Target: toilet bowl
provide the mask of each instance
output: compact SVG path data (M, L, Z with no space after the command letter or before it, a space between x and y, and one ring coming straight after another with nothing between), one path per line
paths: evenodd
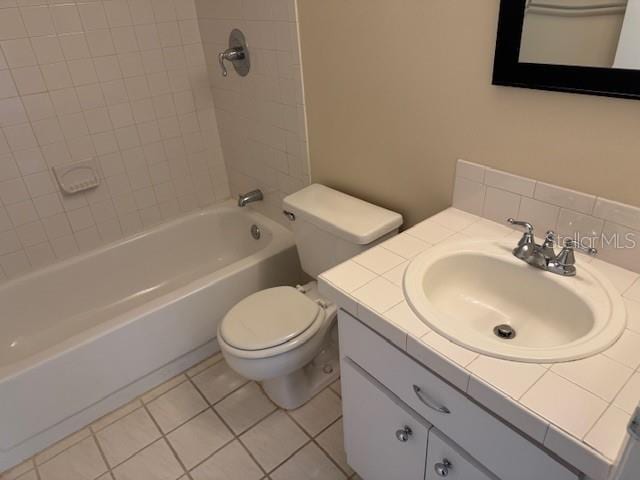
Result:
M233 307L219 324L217 337L222 353L230 367L245 377L260 382L265 392L275 404L285 409L297 408L339 377L339 361L336 323L337 307L319 295L316 281L300 287L276 287L252 294ZM309 275L314 277L396 234L402 222L402 217L397 213L381 208L319 184L314 184L286 197L283 202L286 217L291 221L302 269Z
M291 409L299 407L315 394L338 378L339 372L337 350L337 343L331 333L337 319L337 307L318 296L316 283L312 282L302 287L277 287L261 291L246 298L231 309L220 324L218 330L218 342L225 358L230 367L246 378L261 382L266 393L280 408Z

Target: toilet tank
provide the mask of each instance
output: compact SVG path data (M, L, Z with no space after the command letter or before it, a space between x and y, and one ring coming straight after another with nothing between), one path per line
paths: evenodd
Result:
M372 204L319 184L314 184L286 197L283 202L284 209L292 223L293 231L302 267L305 272L314 277L396 234L403 220L400 214Z

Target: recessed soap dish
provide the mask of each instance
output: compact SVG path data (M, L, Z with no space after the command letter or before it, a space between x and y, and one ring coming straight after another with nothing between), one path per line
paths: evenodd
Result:
M98 172L95 162L92 159L67 165L53 167L53 171L57 181L62 191L67 194L74 194L98 187L100 183Z

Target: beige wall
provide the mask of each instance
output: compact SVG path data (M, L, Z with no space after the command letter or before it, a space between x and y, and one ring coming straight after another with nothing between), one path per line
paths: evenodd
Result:
M402 212L411 224L450 204L456 158L463 158L533 178L640 206L640 102L634 101L491 86L491 75L499 0L404 0L398 3L387 0L298 0L310 143L312 179L352 193Z

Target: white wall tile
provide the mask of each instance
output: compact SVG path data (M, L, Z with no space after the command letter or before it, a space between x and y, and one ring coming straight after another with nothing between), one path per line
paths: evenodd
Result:
M61 5L55 5L51 7L51 11L55 27L57 33L70 33L82 31L82 26L77 5L73 4L63 4Z
M505 172L488 168L485 173L484 182L487 185L491 186L527 197L532 197L535 189L536 182L530 179Z
M295 14L280 5L278 17L274 17L274 9L268 7L272 2L249 2L244 5L240 2L208 2L197 0L196 6L207 66L220 129L222 146L228 171L232 195L254 188L261 188L265 194L265 201L253 207L283 223L281 204L283 196L309 184L308 156L302 93L301 71ZM227 78L221 77L216 55L226 42L230 31L235 25L229 18L244 22L242 27L252 46L252 74L246 79L240 79L232 69ZM160 33L161 41L170 44L177 33L169 28ZM179 27L182 38L188 41L191 24L180 22ZM190 50L188 46L184 55L189 62ZM180 56L165 61L181 61ZM288 95L280 95L283 90Z
M530 198L523 197L521 201L520 208L518 215L518 219L531 223L539 234L546 231L556 229L560 208L556 206Z
M580 241L585 245L592 246L596 248L600 246L599 238L601 235L604 223L602 220L594 217L563 208L560 212L557 225L557 230L560 235L576 239Z
M1 280L76 254L228 197L229 188L196 12L193 0L101 0L85 3L63 2L34 2L24 0L19 8L0 8L0 221L2 266ZM72 197L60 195L50 167L95 157L104 178L99 189Z
M463 177L457 176L455 180L455 185L452 204L455 208L477 215L481 216L485 198L486 190L486 186L481 183L469 180Z
M38 5L40 6L26 7L21 7L20 10L27 31L30 36L51 35L55 33L55 29L49 6L47 5Z
M17 93L17 89L9 71L8 70L0 71L0 98L16 97Z
M27 32L18 8L4 8L0 10L0 40L18 38L26 36Z
M519 195L492 187L487 187L482 216L499 223L505 223L507 218L516 218L520 208L520 202L521 198Z
M636 272L640 272L640 231L636 231L612 222L605 222L603 229L602 242L599 252L599 256L602 260L610 262Z
M614 223L626 226L635 230L640 231L640 208L616 202L606 199L598 198L595 205L593 215L599 218L605 219Z
M484 176L487 169L483 166L476 163L467 162L466 160L459 159L456 164L456 175L460 177L480 183L484 183Z
M22 39L6 40L0 43L1 45L5 60L10 68L13 68L36 65L37 64L36 57L28 38L20 38Z
M535 198L539 200L587 214L591 214L595 204L595 196L552 185L540 182L536 184Z
M587 194L513 175L458 159L453 194L453 207L502 223L506 214L533 223L539 235L546 230L558 230L561 241L565 237L580 239L584 246L598 247L601 259L629 270L640 272L640 208L600 198ZM536 186L531 199L532 186ZM519 208L515 210L514 205L519 203Z

